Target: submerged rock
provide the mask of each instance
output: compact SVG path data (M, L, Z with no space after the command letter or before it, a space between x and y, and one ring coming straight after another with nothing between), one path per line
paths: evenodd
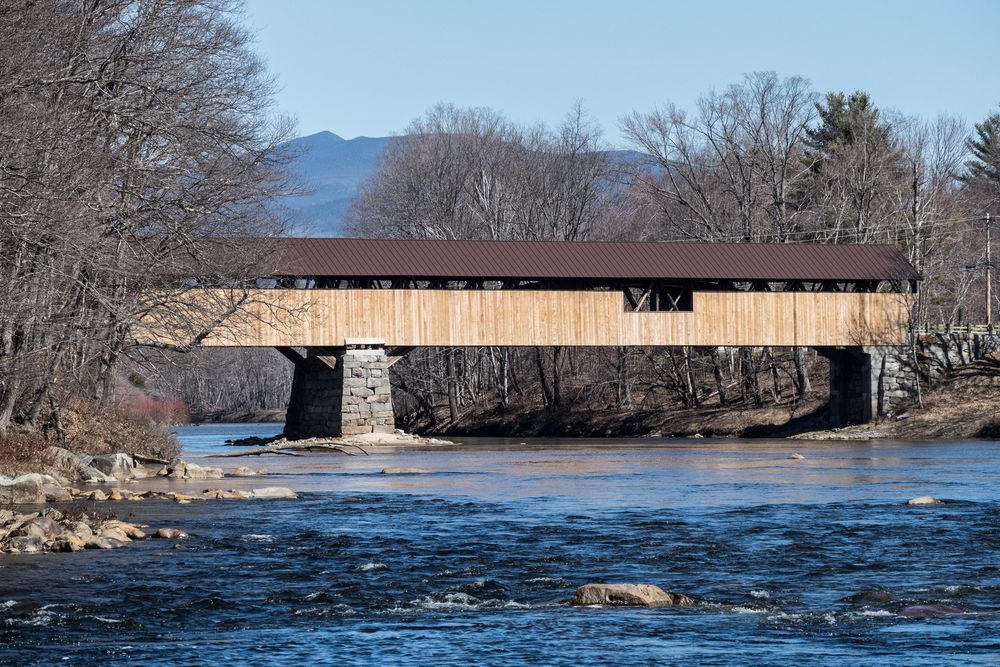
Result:
M797 452L790 454L787 458L787 459L792 460L805 460L805 456Z
M881 603L890 602L894 596L890 591L882 589L868 590L857 592L842 599L845 601L855 603L871 603L869 602Z
M250 497L258 499L295 499L299 496L290 489L282 487L262 487L264 488L252 489Z
M922 496L914 498L907 501L906 505L940 505L944 504L943 501L930 496Z
M430 474L432 471L424 469L411 467L390 467L382 469L381 474L394 475L426 474Z
M168 539L179 539L188 537L188 534L178 529L172 528L159 528L154 534L155 538Z
M905 607L899 610L898 615L911 618L939 618L963 615L967 613L965 610L947 605L941 604L928 604L926 605L914 605Z
M240 467L235 469L230 474L234 476L255 476L261 473L250 468L245 466Z
M698 603L688 596L678 593L666 592L657 586L649 584L623 584L589 583L578 588L571 602L575 606L597 605L619 607L651 607L674 606L693 606Z

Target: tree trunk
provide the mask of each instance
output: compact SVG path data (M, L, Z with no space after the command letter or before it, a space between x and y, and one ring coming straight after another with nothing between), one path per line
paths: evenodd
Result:
M542 391L544 403L547 407L553 405L553 396L549 384L544 361L542 348L534 347L537 370Z
M454 349L450 349L446 352L447 372L447 390L449 411L451 422L456 423L459 418L459 408L457 372Z
M803 357L803 349L796 346L793 350L793 357L796 375L796 386L799 398L805 398L811 391L811 386L809 376Z
M710 352L710 356L713 366L713 373L719 399L720 406L727 406L727 400L725 390L725 386L718 349L713 347Z

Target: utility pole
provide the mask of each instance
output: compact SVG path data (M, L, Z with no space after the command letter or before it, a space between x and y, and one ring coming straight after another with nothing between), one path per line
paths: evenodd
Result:
M993 320L992 315L992 293L993 271L991 245L991 220L990 213L986 213L985 217L986 229L986 305L987 325L989 330L992 331Z

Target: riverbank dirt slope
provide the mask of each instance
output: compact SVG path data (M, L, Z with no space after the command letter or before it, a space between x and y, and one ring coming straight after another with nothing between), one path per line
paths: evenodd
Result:
M422 423L406 424L407 430L451 436L508 434L515 437L552 436L600 437L657 435L683 437L787 437L829 439L937 439L1000 438L1000 359L988 357L944 375L932 386L923 388L921 399L912 398L896 409L895 415L877 423L853 426L832 430L826 428L827 377L814 378L815 391L803 400L771 400L758 407L745 402L721 406L716 402L698 407L686 408L667 403L646 408L622 410L593 405L575 405L559 410L549 410L528 404L517 410L468 410L455 422L449 422L446 414L441 414L437 425Z

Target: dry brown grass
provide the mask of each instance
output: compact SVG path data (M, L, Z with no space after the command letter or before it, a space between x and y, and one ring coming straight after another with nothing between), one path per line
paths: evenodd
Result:
M68 437L65 446L73 452L95 455L121 452L167 460L171 459L179 454L180 448L175 436L170 432L150 421L127 416L117 412L110 411L94 415L78 416L72 436Z
M179 454L180 448L175 436L169 431L149 419L135 416L114 408L99 408L83 400L67 401L61 412L62 437L57 439L51 429L47 435L55 441L48 443L64 447L76 453L95 455L121 452L161 459L171 459Z
M898 422L894 432L904 438L946 438L997 437L996 424L1000 422L1000 362L993 360L984 360L966 366L946 378L924 393L923 410L912 401L907 407L911 415L908 419Z
M12 476L39 468L42 464L44 450L49 444L39 436L9 433L0 436L0 474Z

